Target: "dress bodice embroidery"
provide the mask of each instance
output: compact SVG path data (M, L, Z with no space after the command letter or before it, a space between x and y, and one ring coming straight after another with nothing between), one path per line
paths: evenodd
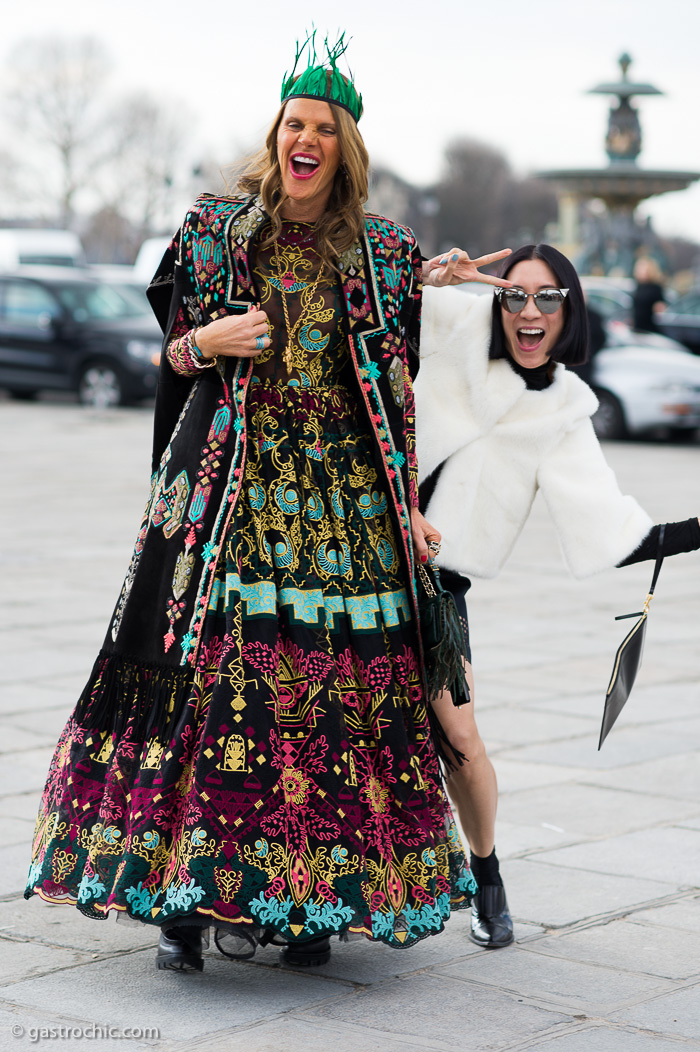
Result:
M321 267L321 259L315 248L313 225L286 221L278 239L279 257L274 245L258 247L253 270L260 295L260 306L269 318L271 345L254 361L254 378L276 384L306 387L329 386L342 382L349 359L347 342L343 330L337 274L326 266L315 291L313 287ZM285 294L291 327L296 329L292 344L292 367L289 373L283 357L288 341L282 298ZM262 232L260 241L264 243L269 230L269 226ZM281 289L278 271L278 262L282 281Z

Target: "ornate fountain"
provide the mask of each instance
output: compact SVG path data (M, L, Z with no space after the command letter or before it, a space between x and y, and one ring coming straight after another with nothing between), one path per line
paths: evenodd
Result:
M641 223L635 219L635 211L641 202L653 196L684 189L700 177L698 172L647 170L638 166L637 159L642 149L642 133L637 109L630 102L637 95L659 95L664 94L651 84L637 83L627 78L632 59L624 53L619 60L622 76L618 82L603 83L591 89L589 93L617 96L617 105L611 105L605 145L609 161L607 168L556 170L538 173L539 177L553 182L559 201L559 248L576 261L579 271L606 274L631 275L635 257L642 245L648 249L653 236L649 221ZM597 208L583 208L588 202L597 202Z

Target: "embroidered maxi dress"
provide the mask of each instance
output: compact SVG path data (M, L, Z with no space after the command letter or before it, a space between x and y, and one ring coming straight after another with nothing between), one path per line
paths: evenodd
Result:
M250 944L275 933L288 940L357 932L399 948L441 930L451 909L466 907L475 888L440 780L429 728L412 616L390 510L354 385L336 279L327 271L313 290L320 262L313 248L313 228L287 222L278 249L257 249L254 273L262 309L268 313L272 346L256 359L246 405L249 439L244 482L219 559L199 652L193 688L167 743L137 733L135 720L121 733L91 733L70 720L58 744L40 810L27 894L70 901L95 918L116 910L152 924L198 923ZM282 358L286 340L278 264L293 326L300 317L289 371ZM192 372L186 344L177 331L168 352L175 369Z

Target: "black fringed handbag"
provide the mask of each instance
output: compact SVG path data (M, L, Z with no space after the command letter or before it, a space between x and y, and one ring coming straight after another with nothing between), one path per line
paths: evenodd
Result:
M661 525L659 534L657 556L651 584L642 611L625 615L616 616L615 621L635 617L639 619L620 645L616 655L613 670L607 691L598 747L599 752L605 739L615 723L627 700L631 691L641 664L647 623L649 605L653 596L663 560L663 548L665 525Z
M469 659L462 625L453 595L442 586L439 570L431 558L427 564L417 563L417 574L419 617L424 648L429 701L434 700L444 690L449 691L454 704L457 708L471 700L463 663Z

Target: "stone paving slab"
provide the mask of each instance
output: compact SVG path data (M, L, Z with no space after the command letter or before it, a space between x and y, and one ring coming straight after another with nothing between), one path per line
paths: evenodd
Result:
M693 726L688 737L680 723L662 727L642 726L626 726L621 716L600 751L597 751L600 724L588 734L557 743L537 744L509 750L499 755L503 759L511 759L532 764L549 763L580 768L584 767L592 771L616 768L666 756L679 756L700 748L700 728ZM602 719L603 707L601 702L600 715Z
M507 648L497 643L483 644L479 647L477 663L477 670L481 664L496 663L505 671L515 668L529 670L547 663L549 655L545 644L538 640L532 641L524 637L522 641L522 646L518 646L518 640L511 639Z
M73 948L65 948L28 942L20 942L7 939L4 932L0 932L0 996L13 996L9 992L14 983L51 974L63 969L71 969L78 965L87 963L96 955Z
M328 1052L329 1048L336 1052L415 1052L440 1052L447 1048L441 1041L421 1038L417 1042L404 1037L394 1037L390 1034L371 1033L371 1044L367 1044L367 1032L346 1024L339 1026L285 1016L283 1025L284 1037L280 1038L280 1020L247 1030L237 1035L229 1033L220 1034L199 1044L186 1046L187 1051L198 1052L269 1052Z
M591 692L597 684L601 689L601 707L604 700L606 688L612 666L612 659L622 637L621 635L610 651L607 660L595 661L591 656L581 657L548 663L529 671L529 677L532 682L536 679L539 690L545 695L559 695L563 697ZM525 675L524 670L512 670L485 672L478 663L478 657L475 663L475 670L477 689L484 693L485 689L484 684L496 678L503 688L517 691ZM514 615L514 611L509 611L509 617ZM470 605L470 625L472 616ZM475 644L474 653L477 653Z
M616 921L602 926L564 933L538 940L533 948L539 953L596 965L602 967L675 980L684 980L700 975L700 932L677 930L671 937L665 928L641 922L648 911L633 914L629 919Z
M683 828L695 830L700 830L700 816L695 818L690 818L679 821L675 823L678 827Z
M596 717L583 718L553 713L539 713L535 711L524 711L514 706L492 708L483 713L479 709L478 686L477 684L476 717L482 737L487 742L496 737L501 743L520 744L545 742L550 743L576 736L590 736L599 722Z
M350 998L342 998L333 1003L303 1013L304 1019L345 1022L357 1025L360 1020L366 1030L368 1047L374 1030L383 1035L405 1035L409 1040L432 1039L439 1033L446 1049L462 1052L466 1046L473 1052L506 1047L515 1040L551 1033L559 1024L572 1021L569 1014L528 1004L506 992L466 983L454 978L430 973L393 982L386 982L357 992Z
M53 747L43 747L22 752L18 757L14 758L12 763L0 763L0 796L40 790L44 785L50 761L54 751Z
M3 659L0 669L0 684L23 682L27 675L35 676L43 674L50 675L54 671L60 674L71 673L77 674L86 669L86 661L90 661L86 652L56 647L39 650L33 650L27 653L9 655Z
M518 1047L529 1052L682 1052L700 1048L700 1042L682 1043L652 1034L626 1030L616 1027L596 1026L574 1032L570 1032L543 1043L537 1042Z
M0 995L23 1007L42 1009L51 1001L60 1007L61 1014L92 1022L104 1021L117 1027L138 1026L158 1027L162 1041L188 1041L224 1030L261 1023L282 1013L333 1003L354 988L349 984L281 969L231 962L215 956L207 957L205 973L158 972L154 968L152 950L144 950L80 966L45 977L20 981L6 989L0 988Z
M35 895L32 899L17 898L0 903L0 937L18 943L24 941L36 944L78 950L89 948L91 955L104 955L143 949L151 949L154 959L158 935L158 929L137 923L118 923L114 916L104 920L96 920L85 916L72 905L48 903Z
M653 841L647 831L640 831L583 845L577 845L539 853L536 860L555 866L573 867L582 870L663 881L681 887L700 887L700 831L671 827L654 829Z
M564 696L557 692L548 692L542 691L534 697L518 699L518 704L529 711L540 712L560 713L600 721L605 698L605 691L606 683L602 690L598 689L593 692L579 692ZM636 699L636 684L635 686L635 701Z
M672 798L700 801L700 765L696 751L685 755L669 756L630 765L622 770L590 771L584 780L588 783L636 791L648 792L652 786L657 794Z
M634 693L623 711L635 725L651 723L672 726L678 720L692 719L700 713L700 683L696 679L664 684L662 695L657 686L641 686L636 682ZM526 707L555 714L561 712L573 715L587 716L599 721L604 698L604 691L590 694L575 694L564 697L556 695L550 697L542 696L536 701L523 703Z
M31 840L34 832L34 821L29 819L6 817L0 817L0 843L7 847L14 846L20 844L26 849L27 842Z
M517 953L507 952L487 954L483 959L465 960L438 970L440 974L460 978L473 984L487 984L548 1006L581 1012L591 1016L605 1016L618 1008L674 989L673 984L664 980L562 958L549 957L538 952L541 944L539 940Z
M598 917L602 918L616 912L626 911L636 906L672 895L677 890L673 884L637 878L597 873L547 864L538 855L527 859L511 859L504 868L504 882L508 889L509 901L514 915L522 920L552 928L557 928Z
M32 831L37 816L39 801L38 794L34 791L30 791L23 794L11 794L0 796L0 813L8 817L20 818L28 820L32 823Z
M22 720L40 720L48 710L59 708L69 710L76 702L75 688L59 687L53 677L42 679L30 678L20 683L0 687L0 715L3 719L3 727L5 718L11 717L14 723L19 726L25 726Z
M61 705L51 709L31 711L31 712L14 713L4 718L8 726L14 727L51 738L51 745L50 749L52 753L59 735L66 723L75 705L80 693L80 688L71 694L71 701L63 701Z
M368 1039L367 1032L346 1023L340 1025L286 1016L283 1023L283 1036L280 1019L248 1029L241 1033L224 1032L204 1041L175 1046L175 1052L234 1052L330 1052L426 1052L441 1052L448 1048L437 1036L432 1039L421 1038L416 1042L404 1036L398 1037L373 1031Z
M29 869L31 837L26 843L0 848L0 896L11 896L16 897L22 894L25 888Z
M38 730L27 730L14 724L12 718L8 717L4 722L2 735L0 735L0 757L4 757L1 762L6 762L9 754L14 757L23 752L49 746L55 744L55 737L51 739L51 733L47 729L42 733Z
M546 822L560 830L565 837L590 838L611 837L665 823L686 824L675 820L700 814L700 809L695 802L679 802L647 793L634 793L575 783L558 786L555 794L548 788L521 790L515 793L501 793L499 801L499 820L519 825L534 821Z
M510 823L504 820L499 816L496 823L496 849L499 860L503 862L515 856L520 856L535 851L559 846L571 842L571 836L556 829L549 828L545 825L528 825L517 823Z
M699 1042L700 1028L700 985L695 985L687 989L664 995L648 1002L613 1014L612 1019L665 1035L684 1037Z
M586 767L575 768L558 765L553 757L551 762L531 763L522 761L512 749L507 754L499 753L496 762L499 791L505 793L543 786L556 786L562 783L587 780L592 772Z
M675 902L667 904L661 907L635 912L634 917L635 922L672 928L689 932L700 933L700 897L692 895L687 895ZM669 939L671 946L674 940Z

